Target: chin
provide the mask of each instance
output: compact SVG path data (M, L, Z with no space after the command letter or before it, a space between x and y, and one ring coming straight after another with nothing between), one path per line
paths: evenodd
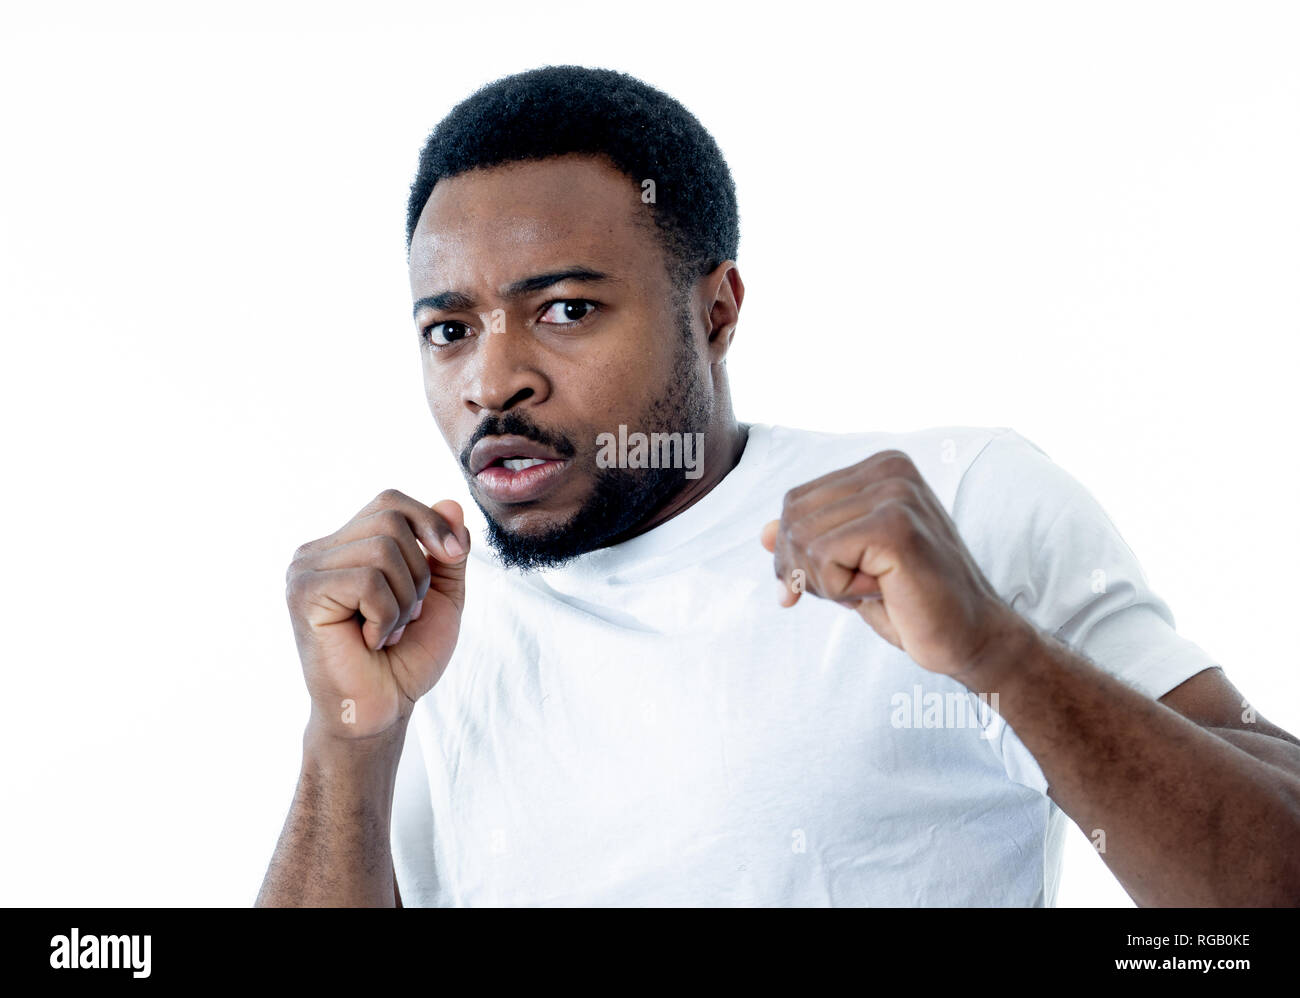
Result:
M519 504L499 506L505 515L497 514L475 498L487 521L489 542L506 566L526 571L539 568L557 567L579 556L610 545L636 531L675 490L679 472L667 470L649 474L639 470L610 469L597 476L593 490L582 501L559 510L532 505L522 509Z
M485 514L497 534L521 543L536 542L564 531L573 520L577 509L557 513L552 511L532 510L519 510L503 514Z
M506 568L525 571L558 567L591 550L592 546L581 538L579 532L560 526L533 533L525 533L505 529L489 517L488 522L488 542Z

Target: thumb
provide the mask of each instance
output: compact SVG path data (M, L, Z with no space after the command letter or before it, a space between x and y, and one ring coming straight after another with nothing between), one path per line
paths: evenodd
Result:
M451 563L442 561L433 554L425 555L431 574L431 580L426 599L435 592L440 593L452 601L458 611L462 611L464 607L466 568L468 557L468 551L458 560Z
M449 557L442 553L425 555L431 578L429 587L408 623L403 627L399 641L392 650L420 646L436 657L444 654L449 657L454 646L459 628L459 620L464 608L468 551L453 562L440 560Z
M430 570L431 580L426 598L436 592L448 598L460 613L464 606L466 570L471 541L470 533L464 524L464 515L458 504L450 499L433 505L432 509L443 518L450 532L450 551L440 547L426 553L426 561Z

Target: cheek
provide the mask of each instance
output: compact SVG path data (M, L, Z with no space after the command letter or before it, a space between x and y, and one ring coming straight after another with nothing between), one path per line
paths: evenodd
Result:
M565 407L589 432L585 433L587 445L594 447L596 436L606 432L616 432L620 423L632 430L639 429L649 405L650 387L646 383L646 370L637 368L627 369L607 367L585 369L580 374L581 380L570 383L565 392L571 402Z
M452 379L441 373L435 373L427 361L424 365L424 385L428 409L445 437L453 424L460 404L460 395Z
M565 371L569 394L586 410L593 414L606 413L625 422L638 417L662 395L666 381L671 376L673 361L667 337L657 330L653 332L633 327L604 349L593 351Z

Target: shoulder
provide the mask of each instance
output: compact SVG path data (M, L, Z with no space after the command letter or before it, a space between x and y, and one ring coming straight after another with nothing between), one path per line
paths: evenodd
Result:
M1092 521L1101 526L1111 527L1108 517L1087 488L1064 468L1055 462L1043 448L1013 429L1002 428L979 448L962 471L950 511L959 526L1004 537L1009 533L1042 544L1056 528L1072 522Z
M770 437L768 462L795 485L823 474L852 465L884 450L898 450L908 455L924 479L950 512L963 478L971 466L993 443L1010 435L1014 439L1007 449L1013 452L1021 445L1033 449L1033 445L1009 428L947 425L907 431L882 431L835 433L807 430L784 426L763 427ZM1005 450L998 456L1004 463L1006 459Z

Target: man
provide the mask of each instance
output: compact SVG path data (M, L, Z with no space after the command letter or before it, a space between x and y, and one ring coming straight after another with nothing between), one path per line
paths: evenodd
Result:
M823 434L735 421L725 366L742 303L735 188L716 143L681 104L629 76L605 70L553 66L498 80L458 105L428 138L410 196L407 233L415 318L430 412L464 472L494 557L472 540L461 504L383 492L337 532L300 547L287 574L287 596L312 706L298 791L257 903L267 905L1053 905L1066 814L1084 831L1140 905L1290 905L1300 902L1300 741L1262 719L1199 648L1182 638L1121 537L1087 491L1013 430L951 427L912 433Z

